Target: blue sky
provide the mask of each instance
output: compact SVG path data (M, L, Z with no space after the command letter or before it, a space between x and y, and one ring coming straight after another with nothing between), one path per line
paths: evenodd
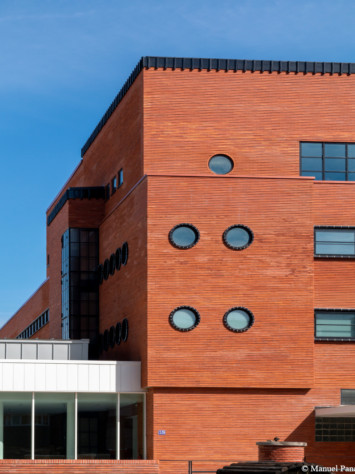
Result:
M355 37L354 32L355 4L352 0L225 0L88 0L0 0L0 201L1 223L0 243L2 268L0 280L0 324L13 314L45 279L45 211L80 159L80 149L141 56L146 55L256 59L328 61L355 62Z

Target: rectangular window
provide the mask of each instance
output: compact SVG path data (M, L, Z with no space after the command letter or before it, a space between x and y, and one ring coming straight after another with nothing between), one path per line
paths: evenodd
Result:
M326 441L355 441L355 417L316 417L315 422L315 441L321 442Z
M320 310L315 310L315 340L355 340L355 310Z
M113 178L111 182L111 189L112 187L111 195L112 195L116 192L117 186L117 178L116 176L114 177Z
M314 142L300 142L300 172L301 176L314 176L316 180L355 181L355 144L351 143L336 143Z
M3 459L31 459L31 415L32 393L1 393L1 399L3 414Z
M315 256L342 257L355 257L355 228L341 227L316 227L314 235L315 247Z
M74 394L66 394L40 393L35 395L35 459L74 459L75 455L74 450L75 428L75 413Z
M341 389L341 405L355 405L355 389Z
M118 173L118 188L122 186L123 182L123 169L121 168Z

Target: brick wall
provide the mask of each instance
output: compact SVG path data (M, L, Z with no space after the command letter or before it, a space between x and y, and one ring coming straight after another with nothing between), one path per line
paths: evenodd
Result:
M46 280L38 289L23 305L5 325L0 330L0 338L14 338L24 329L46 310L49 306L49 280ZM49 333L49 323L40 330L32 337L46 338Z
M148 177L148 386L267 387L311 387L313 383L313 292L309 290L313 285L313 225L311 218L312 179L252 179L208 178ZM194 225L200 230L200 240L193 248L186 250L177 249L168 242L168 233L176 224L188 222ZM201 319L200 324L190 332L179 332L171 327L168 320L170 312L179 305L188 305L198 309ZM247 307L255 316L254 325L245 333L233 333L224 327L222 320L226 311L235 306ZM230 225L241 224L248 226L254 232L254 242L247 248L238 252L227 248L222 241L222 234Z
M0 473L23 474L114 474L159 474L159 463L156 461L142 460L124 460L120 461L102 460L80 460L76 461L68 460L0 460Z

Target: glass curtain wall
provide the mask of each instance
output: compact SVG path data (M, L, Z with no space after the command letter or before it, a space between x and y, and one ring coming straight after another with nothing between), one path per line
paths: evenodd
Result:
M31 459L31 421L32 397L31 393L11 394L2 393L0 401L0 458L5 459Z
M92 340L96 338L98 334L99 308L97 270L99 261L98 236L98 229L93 229L70 228L62 235L62 339L76 339L87 338Z
M59 393L0 393L0 459L144 459L145 454L144 445L144 432L145 428L144 413L144 394L123 394L71 393L67 394Z
M116 459L117 455L116 446L117 448L117 426L117 394L78 394L78 459Z
M143 398L141 394L120 394L120 459L144 459L144 449L143 442L144 438L143 433L144 425L143 421L144 411Z
M35 395L35 434L34 438L35 442L35 459L74 459L75 455L74 449L75 431L75 399L74 394L66 394L40 393Z

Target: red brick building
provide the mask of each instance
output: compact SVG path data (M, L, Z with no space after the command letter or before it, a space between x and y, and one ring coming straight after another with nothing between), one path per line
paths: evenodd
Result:
M355 64L167 58L145 57L139 63L82 149L82 160L47 211L47 281L0 331L0 338L90 339L90 357L97 360L141 361L141 388L146 391L145 422L147 459L160 461L160 472L185 472L186 460L256 460L257 442L278 436L281 440L307 442L306 460L326 465L355 465L355 150Z

